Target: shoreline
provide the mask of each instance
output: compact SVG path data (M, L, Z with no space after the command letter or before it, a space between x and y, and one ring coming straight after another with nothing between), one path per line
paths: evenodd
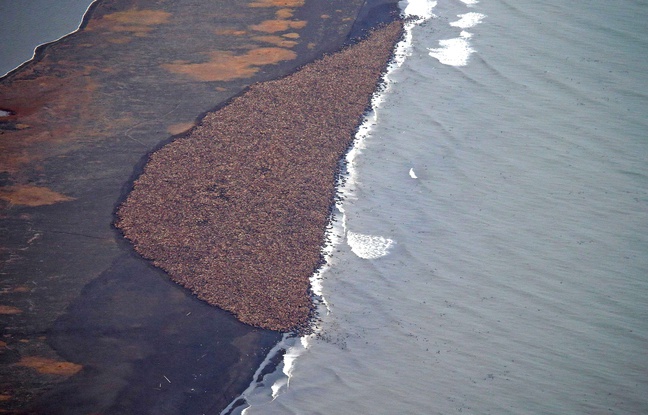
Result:
M193 79L189 76L172 74L163 66L171 49L184 53L184 61L200 63L215 43L237 60L277 39L249 28L264 28L258 23L275 18L276 7L251 8L244 14L205 1L203 13L198 17L180 3L147 15L132 14L131 0L116 0L113 9L105 10L102 2L94 2L83 29L39 49L41 55L0 79L0 106L13 112L0 118L0 133L4 135L0 148L0 202L2 226L7 230L0 239L0 250L5 276L0 317L3 327L1 372L3 391L0 409L20 413L115 413L121 406L133 413L176 413L186 407L209 412L225 407L248 386L252 375L280 334L243 325L229 314L201 302L169 280L162 272L141 259L111 226L115 207L144 156L170 137L181 135L214 107L214 102L224 102L241 93L249 84L284 76L320 56L340 48L353 28L347 17L357 15L366 2L327 2L295 7L293 16L276 21L307 21L306 28L293 31L300 36L285 49L294 50L296 59L266 63L247 60L240 68L253 74L219 81ZM226 32L214 38L210 10L232 17L219 23ZM160 7L151 2L139 5L140 9ZM191 38L190 49L181 42Z

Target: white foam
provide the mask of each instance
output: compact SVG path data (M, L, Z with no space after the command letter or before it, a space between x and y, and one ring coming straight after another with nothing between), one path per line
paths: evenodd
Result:
M409 176L413 179L417 179L418 178L416 174L415 173L413 168L410 168L409 172Z
M442 64L452 66L463 66L467 65L471 54L475 52L469 41L474 35L466 30L462 30L458 38L439 40L439 48L428 48L429 55L435 58ZM487 16L481 13L471 12L457 15L459 20L449 23L450 26L465 29L474 27L482 22ZM476 2L463 1L469 6L478 3Z
M407 17L418 17L425 20L432 18L434 15L432 12L433 8L437 6L437 1L427 0L410 0L405 2L402 1L398 4L400 5L404 15ZM405 4L405 7L402 6Z
M464 29L473 27L482 22L486 15L479 13L474 12L470 12L465 14L460 14L457 16L461 19L449 24L454 27L458 27Z
M390 247L394 244L393 240L379 236L368 235L347 231L347 242L354 254L363 259L376 259L388 255Z
M254 374L253 379L254 379L243 393L236 399L231 402L220 414L226 414L231 412L234 405L241 398L245 399L249 406L250 401L255 399L257 394L261 394L263 393L259 390L263 388L263 383L255 382L259 378L261 374L270 363L273 358L279 353L287 348L287 344L290 343L291 339L288 334L284 334L283 339L270 350L262 363ZM275 386L273 384L271 390L274 395ZM242 410L241 414L245 414L248 408Z
M465 4L469 6L472 6L477 4L478 2L479 4L479 0L459 0L461 1Z
M440 48L429 48L429 55L437 59L441 64L452 66L463 66L467 65L470 55L475 52L468 41L468 37L459 37L459 38L440 40L439 42Z

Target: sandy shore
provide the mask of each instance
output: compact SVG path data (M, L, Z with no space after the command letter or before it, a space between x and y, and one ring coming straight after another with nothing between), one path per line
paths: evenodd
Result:
M161 4L152 0L113 0L97 2L86 17L81 31L38 50L36 59L0 80L0 108L8 111L0 117L0 257L2 261L0 365L0 410L12 413L84 414L91 413L153 413L218 412L246 387L266 351L278 340L281 334L240 323L229 313L210 306L168 280L168 275L141 258L112 226L115 209L140 173L149 153L169 142L171 136L191 129L202 116L243 91L248 85L281 77L328 52L338 50L354 27L370 26L385 12L360 0L316 2L290 1L256 1L244 6L230 2L183 0Z

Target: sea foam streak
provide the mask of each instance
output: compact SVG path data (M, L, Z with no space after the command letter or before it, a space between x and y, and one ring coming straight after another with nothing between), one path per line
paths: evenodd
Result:
M273 401L288 390L292 374L298 357L309 350L311 343L321 331L320 327L314 326L314 333L298 338L287 335L271 350L253 378L255 379L241 396L233 401L221 414L236 414L249 415ZM354 160L364 147L364 142L378 119L378 111L391 86L390 74L401 66L405 59L411 54L412 40L412 28L433 17L432 10L436 5L437 1L421 0L400 1L403 18L411 18L405 25L404 39L396 45L393 58L382 80L383 88L372 97L372 110L365 117L356 135L353 146L347 154L345 159L347 168L345 180L338 190L340 194L346 198L355 198L354 191L357 184L357 171ZM390 239L379 236L366 235L349 231L346 224L346 217L342 200L337 200L326 237L331 242L323 248L325 264L311 279L311 285L314 293L321 301L320 312L327 314L331 311L322 291L322 276L331 266L333 252L345 238L356 255L366 259L373 259L387 254L389 249L395 242ZM275 355L285 351L283 359L275 372L265 376L261 382L256 382L263 370ZM233 408L235 402L240 402L241 398L245 400L244 406Z

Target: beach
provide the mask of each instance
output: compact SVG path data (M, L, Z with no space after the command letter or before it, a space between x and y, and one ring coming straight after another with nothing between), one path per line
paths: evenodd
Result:
M228 405L250 382L253 373L282 334L238 322L232 314L206 304L168 279L166 274L133 251L132 247L113 226L115 210L127 197L150 154L193 128L210 111L218 109L253 84L283 77L305 64L341 48L349 38L387 20L396 2L347 2L260 1L247 3L184 1L161 5L153 1L97 1L87 12L79 32L38 49L34 59L0 79L0 159L3 281L0 315L3 324L0 408L9 413L150 413L217 412Z

